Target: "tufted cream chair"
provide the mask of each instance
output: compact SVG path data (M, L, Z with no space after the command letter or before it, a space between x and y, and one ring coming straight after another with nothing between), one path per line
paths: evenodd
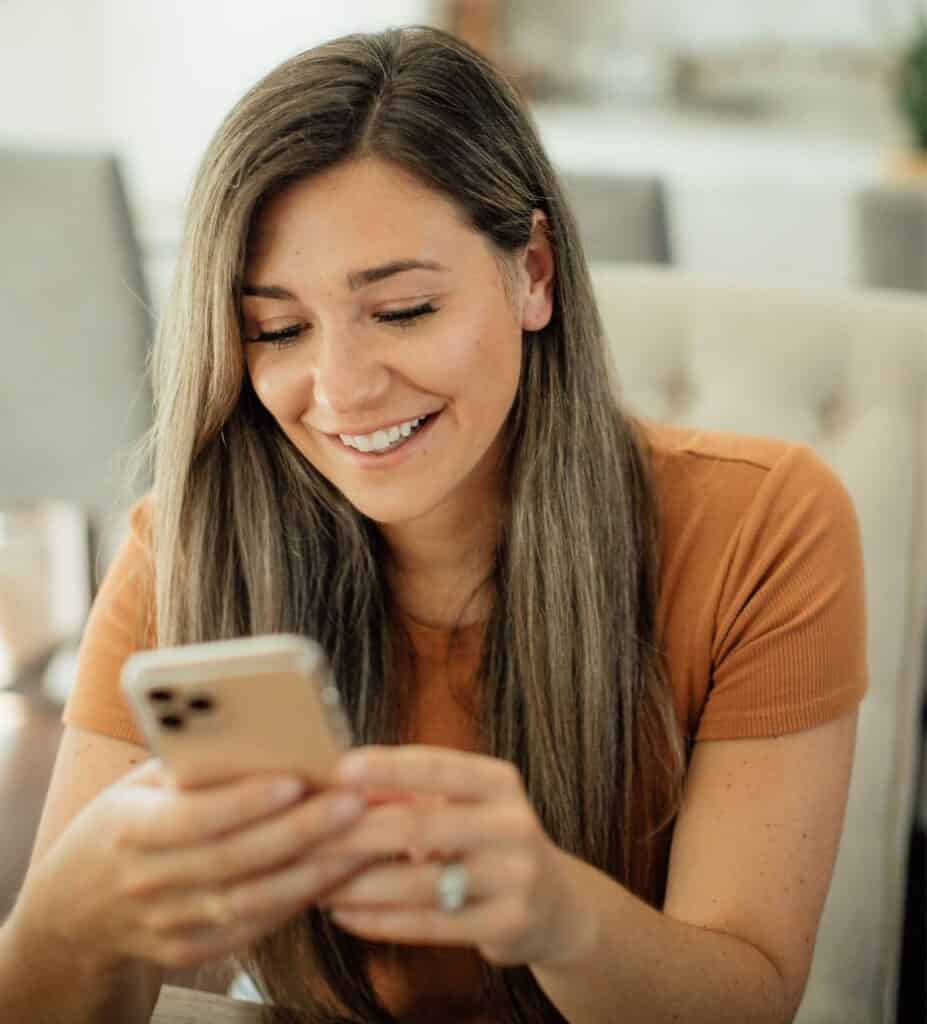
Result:
M647 417L685 425L777 436L811 444L842 478L853 496L861 523L868 591L870 690L861 708L857 752L843 840L819 933L811 977L797 1021L801 1024L884 1024L895 1020L909 836L917 812L925 613L927 602L927 299L882 292L819 291L766 287L703 278L671 269L617 264L593 264L593 278L625 402Z

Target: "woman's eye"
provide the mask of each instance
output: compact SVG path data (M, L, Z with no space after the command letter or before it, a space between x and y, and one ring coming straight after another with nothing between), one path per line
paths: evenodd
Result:
M415 320L438 311L429 301L419 306L404 310L389 311L377 314L377 319L382 323L390 323L400 327L412 326Z
M281 347L295 339L305 329L305 325L301 324L294 324L287 327L274 331L262 332L253 340L259 342L269 342L274 343L277 348Z
M419 318L439 311L429 301L419 306L403 310L388 311L376 314L378 322L392 324L399 327L411 327ZM299 323L272 331L263 331L251 340L255 342L273 343L276 348L280 348L292 342L306 330L308 325Z

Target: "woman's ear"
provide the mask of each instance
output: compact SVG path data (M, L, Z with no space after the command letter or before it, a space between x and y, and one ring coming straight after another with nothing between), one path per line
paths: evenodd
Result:
M521 264L524 289L522 300L522 328L534 332L548 325L552 315L555 266L554 255L548 232L549 224L546 213L536 209L533 213L531 235L521 257Z

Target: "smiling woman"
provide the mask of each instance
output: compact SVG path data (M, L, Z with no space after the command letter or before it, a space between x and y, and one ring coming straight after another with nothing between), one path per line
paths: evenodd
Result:
M602 330L573 218L516 90L481 56L445 33L419 28L343 38L294 57L257 84L229 115L208 150L195 185L175 289L156 346L155 491L135 509L132 531L94 607L34 863L13 919L0 934L0 991L56 1016L55 979L81 968L82 1020L107 1020L114 1006L150 1009L164 968L235 953L286 1021L610 1022L625 1021L788 1021L801 999L841 829L860 699L866 687L861 552L854 511L840 482L807 448L773 440L678 430L631 418L616 399ZM186 793L171 788L146 753L118 690L119 668L136 648L274 632L309 633L328 651L359 748L341 759L335 791L311 794L261 778ZM48 966L41 991L24 983L37 957Z
M452 201L386 160L370 157L353 159L285 189L264 206L252 230L241 296L248 375L256 395L297 450L361 512L381 525L396 552L416 550L415 537L439 532L452 543L442 561L454 561L458 536L480 519L489 495L502 492L498 480L506 419L514 401L521 368L522 330L545 327L551 316L553 260L542 214L534 217L533 234L518 264L524 276L514 303L503 285L501 265L480 234L461 220ZM367 260L373 268L354 271Z

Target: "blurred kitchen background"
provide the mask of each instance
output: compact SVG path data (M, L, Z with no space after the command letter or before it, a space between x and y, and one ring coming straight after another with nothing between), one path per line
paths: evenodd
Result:
M144 472L127 483L127 452L149 422L149 396L144 374L151 329L170 283L190 179L210 134L245 89L286 56L344 32L412 22L439 25L466 37L504 67L531 101L545 144L572 191L590 258L656 263L756 282L827 288L927 289L927 0L431 0L313 2L286 0L0 0L0 661L0 916L7 912L21 879L58 737L58 715L73 672L74 651L93 591L122 532L127 505L145 486ZM913 835L901 999L923 1021L924 899L922 833ZM921 59L924 81L910 78ZM622 231L610 230L620 209Z

